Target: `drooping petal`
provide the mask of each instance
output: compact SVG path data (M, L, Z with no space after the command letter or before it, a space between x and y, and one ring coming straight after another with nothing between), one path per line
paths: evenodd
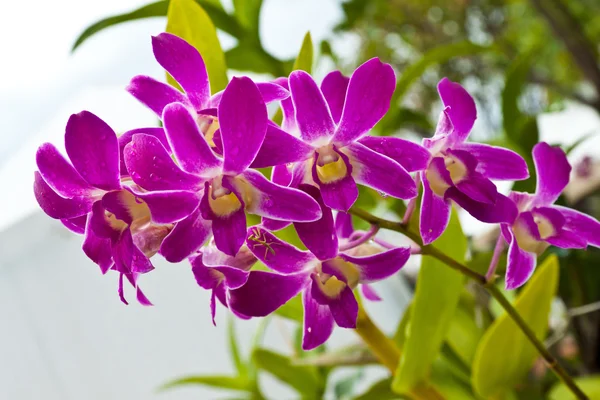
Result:
M410 255L410 247L399 247L387 251L369 256L359 257L354 257L340 252L340 257L346 261L351 263L357 266L359 270L361 283L368 283L382 280L394 274L404 266Z
M55 146L49 143L44 143L38 149L36 155L36 161L40 174L44 180L56 193L65 198L72 198L78 196L90 196L94 188L82 178L72 165L63 157Z
M334 319L327 305L322 305L313 299L310 290L305 290L303 293L304 317L304 327L303 334L302 349L307 351L315 348L321 345L330 337L334 327Z
M256 156L262 144L266 134L268 115L266 106L258 89L252 80L246 77L233 78L225 90L218 108L218 114L223 150L224 163L223 172L236 175L242 173L252 162Z
M506 273L506 279L505 286L507 290L515 289L523 285L532 275L535 269L537 257L535 253L531 253L521 249L519 246L515 237L511 232L512 237L509 245Z
M178 82L185 91L189 100L197 111L206 108L210 94L210 86L207 71L203 60L198 50L184 40L170 33L164 32L156 36L152 37L152 44L154 55L159 64Z
M129 176L125 162L124 153L125 146L130 143L134 135L142 133L147 135L154 136L158 139L168 152L171 153L171 150L163 128L161 127L149 127L147 128L140 128L134 129L127 131L118 137L119 148L120 154L120 170L121 176Z
M448 201L434 193L431 189L428 181L424 173L422 177L423 185L423 196L422 200L419 226L424 245L427 245L435 241L444 231L448 224L450 216L451 206Z
M303 70L297 70L290 74L288 81L295 110L295 119L298 125L302 139L308 143L312 143L320 139L324 139L328 138L334 133L335 127L329 108L322 93L310 75Z
M124 274L134 274L132 275L147 273L154 269L154 268L149 259L134 244L130 229L124 229L118 240L112 242L112 252L116 270Z
M193 175L181 170L173 161L164 147L156 137L143 134L136 134L125 148L124 153L125 161L128 169L134 182L145 189L150 190L199 190L202 186L203 178Z
M475 218L482 222L491 223L505 223L512 224L517 216L518 210L514 202L510 199L502 194L498 193L495 204L483 203L475 201L454 187L446 191L445 198L453 200Z
M374 127L389 109L392 96L396 83L395 73L390 65L383 63L377 58L373 58L360 66L355 70L350 79L347 90L343 112L333 140L340 148L358 139Z
M92 231L90 222L86 226L85 234L82 248L85 254L95 263L100 267L102 274L105 274L113 264L111 243L110 239L99 237ZM88 220L91 218L91 214L87 216Z
M242 286L247 282L249 273L246 271L236 268L228 266L208 266L203 263L203 258L202 253L198 255L190 258L193 273L198 284L202 287L207 290L216 288L216 286L222 283L229 289L236 289Z
M403 139L395 137L377 137L367 135L358 140L359 142L377 153L387 156L401 165L409 172L424 170L427 166L431 157L430 152L422 146L416 143Z
M246 284L239 288L228 291L228 303L230 308L241 314L252 317L260 317L269 315L299 293L306 284L307 280L306 274L283 275L262 271L251 271Z
M86 214L91 210L94 199L87 196L78 196L70 199L66 199L55 193L49 185L45 182L40 173L36 171L34 177L34 194L37 201L40 206L45 213L52 218L59 219L66 219L78 217Z
M338 152L345 169L345 175L333 181L323 181L320 177L317 168L318 157L314 157L311 173L314 180L319 186L325 205L333 209L341 211L348 211L356 201L358 197L358 188L352 175L353 167L348 158L344 153Z
M339 123L343 110L348 86L350 79L342 74L340 71L332 71L324 77L320 87L329 107L332 116L335 123Z
M534 201L539 205L549 205L556 201L569 181L571 167L563 150L558 147L553 147L544 142L540 142L533 147L533 157L537 174L536 200Z
M460 145L458 149L466 151L477 159L477 165L476 170L489 179L500 180L522 180L529 178L529 173L526 162L520 155L513 151L505 148L487 145L487 144L467 142Z
M271 124L269 124L266 131L266 135L262 145L253 162L250 167L257 168L261 168L303 161L311 157L315 150L312 146Z
M560 206L554 206L552 207L560 211L565 218L565 223L564 228L576 233L587 241L588 244L596 247L600 247L600 222L590 216L569 208Z
M335 231L335 225L331 209L325 205L321 196L319 189L311 185L302 184L299 188L312 197L320 206L322 213L321 219L311 222L295 222L294 226L299 237L305 246L320 260L325 260L336 257L338 250L338 238Z
M466 177L455 184L456 188L468 197L475 201L488 204L495 204L498 194L496 186L487 178L477 171L469 171Z
M179 190L144 192L130 188L135 196L143 200L150 210L152 221L159 224L164 224L173 223L182 220L191 214L197 207L200 201L199 193L195 192Z
M186 95L181 92L172 86L154 79L148 76L139 75L134 77L126 88L127 91L143 104L154 112L161 119L163 110L168 104L175 102L182 103L191 107L192 106Z
M337 212L335 219L336 235L337 233L338 238L347 239L351 236L354 231L352 220L352 215L348 213L344 212Z
M72 218L60 219L61 223L69 230L77 234L84 234L85 231L87 216L83 215L78 217Z
M451 135L454 143L461 143L465 141L471 130L477 117L477 112L475 102L468 92L459 84L451 81L444 77L438 84L438 91L444 105L447 107L446 112L452 124L453 128Z
M114 131L102 119L87 111L83 111L79 113L71 115L67 124L65 134L65 148L71 162L80 175L92 186L105 190L115 190L120 188L119 153L118 139Z
M351 289L347 285L341 292L339 298L329 304L329 308L334 319L337 325L343 328L348 328L352 329L356 328L356 323L358 315L358 303Z
M189 256L206 242L212 231L211 227L212 225L211 221L206 220L201 217L200 206L198 206L192 214L177 223L169 234L164 238L159 251L162 256L168 261L174 263L180 262Z
M371 285L365 284L361 284L360 286L362 294L367 300L374 301L381 301L382 299L377 293Z
M317 261L310 251L303 251L290 244L281 240L271 233L260 227L256 226L248 229L248 233L246 241L247 246L257 258L270 268L279 273L286 274L291 274L300 272L307 269Z
M319 205L315 200L305 193L299 190L294 188L277 185L269 181L261 174L257 171L251 170L246 170L242 176L245 181L250 184L250 201L246 201L246 210L251 213L272 219L288 221L308 222L318 220L322 215Z
M417 189L414 180L406 170L398 163L393 160L370 149L364 145L359 143L352 143L344 149L349 155L350 161L352 165L352 174L356 182L377 190L393 197L404 199L410 199L417 196Z
M197 122L186 107L180 103L172 103L165 107L163 114L163 120L164 126L170 147L175 155L179 164L184 171L198 175L211 175L209 170L218 170L221 164L221 162L213 152L200 131Z

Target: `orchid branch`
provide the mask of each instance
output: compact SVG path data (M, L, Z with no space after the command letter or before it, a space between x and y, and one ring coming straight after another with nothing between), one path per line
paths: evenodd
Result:
M470 269L462 263L443 253L431 245L421 246L422 254L432 256L476 282L487 290L490 294L503 308L538 351L546 362L548 366L571 391L578 399L589 399L587 395L577 386L573 379L559 363L557 359L549 352L518 312L495 285L493 279L489 280L484 276ZM413 231L409 229L408 224L386 220L373 215L366 211L359 208L353 207L348 211L352 214L371 224L376 225L384 229L392 230L404 234L418 244L422 245L422 241L419 235Z

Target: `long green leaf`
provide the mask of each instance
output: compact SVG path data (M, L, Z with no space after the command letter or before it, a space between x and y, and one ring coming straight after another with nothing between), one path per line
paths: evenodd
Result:
M314 49L312 40L310 32L307 32L304 37L301 48L294 62L293 66L293 70L303 70L311 74L312 69Z
M240 354L235 332L235 325L233 316L229 316L227 326L229 345L229 352L235 367L237 371L239 376L247 376L248 372L247 368L242 359Z
M430 256L423 256L418 278L415 296L412 304L410 321L407 326L406 335L402 356L393 381L393 389L400 393L410 393L413 389L423 386L429 375L432 363L438 355L441 345L446 337L458 303L464 280L462 275ZM461 229L456 210L453 210L448 227L444 233L433 245L439 250L460 261L464 261L467 249L467 240Z
M538 355L536 350L512 319L506 314L502 314L490 327L485 333L478 346L473 364L472 375L472 383L476 392L486 398L500 398L509 390L524 379ZM558 281L559 265L557 255L549 255L530 281L517 297L514 306L517 311L535 333L538 339L543 340L546 333L551 303L556 293Z
M213 376L190 376L177 379L169 382L161 386L159 389L161 391L183 386L197 385L201 385L226 389L245 391L251 391L252 389L250 383L246 378L240 377L222 376L217 375Z
M600 399L600 375L596 375L575 379L575 381L578 385L590 399ZM551 400L576 400L576 398L569 388L562 383L557 383L551 390L548 397Z
M392 378L385 378L385 379L378 381L374 384L366 391L353 399L354 400L384 400L411 399L410 397L394 393L391 389Z
M460 358L463 363L468 366L472 365L473 360L477 346L483 334L482 329L478 327L473 317L468 311L461 307L458 307L451 322L446 340L448 344L452 349Z
M219 41L215 27L209 16L203 8L193 0L171 0L168 11L167 18L167 26L166 30L184 39L194 46L200 53L204 60L209 76L212 94L224 89L228 82L226 71L225 57Z

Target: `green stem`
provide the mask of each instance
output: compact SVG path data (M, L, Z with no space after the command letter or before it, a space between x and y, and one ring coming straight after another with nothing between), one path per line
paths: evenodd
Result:
M389 369L392 374L395 374L400 358L400 351L394 342L389 338L375 325L366 312L363 307L359 303L359 312L357 320L356 332L370 349L377 359L385 366Z
M588 396L579 388L572 378L545 347L535 334L497 287L493 284L493 280L487 280L485 276L478 273L468 268L467 266L443 253L431 245L423 246L420 236L415 232L409 229L407 224L400 223L387 220L377 217L362 209L353 207L349 212L354 215L372 224L382 228L392 230L403 234L421 246L422 250L422 254L432 256L476 282L487 290L498 302L518 326L528 339L534 346L547 363L549 368L553 371L578 399L583 400L589 400Z

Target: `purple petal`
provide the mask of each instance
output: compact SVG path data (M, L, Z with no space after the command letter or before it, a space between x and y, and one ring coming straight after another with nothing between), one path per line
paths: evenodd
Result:
M166 191L144 192L131 189L135 196L144 201L150 210L152 221L159 224L164 224L173 223L182 220L191 214L199 205L200 199L198 192L194 192L179 190Z
M489 179L502 180L521 180L529 178L529 173L527 165L524 159L518 154L511 150L479 143L462 143L458 149L466 151L477 159L477 165L476 170Z
M360 286L362 294L367 300L374 301L381 301L382 299L377 293L371 285L365 284L361 284Z
M171 232L164 239L160 248L160 254L168 261L174 263L182 261L203 245L207 240L211 233L212 222L206 220L201 217L200 207L198 206L194 212L184 219L176 224Z
M78 217L72 218L61 219L61 223L69 230L77 234L84 234L86 225L87 218L86 214Z
M261 168L292 163L305 160L311 157L315 149L308 144L273 125L269 124L266 131L266 135L262 145L253 162L251 167L256 168Z
M113 242L119 239L123 230L127 229L128 225L117 217L113 218L109 218L103 205L103 201L96 201L93 205L87 224L94 233L96 235L102 238L111 239Z
M34 194L37 201L40 206L45 213L52 218L59 219L66 219L78 217L86 214L91 210L94 199L86 196L82 197L78 196L70 199L66 199L55 193L49 185L45 182L40 173L36 171L34 181Z
M295 110L293 102L291 96L281 101L281 107L283 114L283 120L281 125L283 129L287 132L296 136L301 136L296 122L295 115ZM288 79L282 77L274 80L274 82L289 91Z
M307 351L315 348L321 345L330 337L334 327L334 319L327 305L322 305L313 299L310 290L305 290L303 293L304 317L304 327L303 334L302 349Z
M105 274L113 264L111 243L110 239L97 236L91 229L91 223L88 223L85 232L82 248L85 254L95 263L99 266L102 273ZM88 215L88 221L92 216Z
M410 199L416 197L418 193L414 180L406 170L398 163L393 160L370 149L364 145L359 143L352 143L344 149L349 153L352 166L352 174L356 182L372 188L390 196L403 199Z
M256 85L260 92L263 99L266 104L276 101L280 101L286 99L290 97L290 93L287 89L280 85L276 83L268 82L260 82L256 84Z
M317 202L308 195L298 189L277 185L267 180L263 175L256 171L252 170L248 170L244 172L243 177L251 186L251 192L252 200L246 206L246 210L251 213L272 219L289 221L308 222L318 220L322 215L321 210Z
M360 274L360 283L368 283L382 280L394 274L404 266L410 255L410 247L399 247L384 252L369 256L361 257L354 257L341 253L340 257L346 261L351 263L358 267Z
M424 173L422 177L423 185L423 194L420 217L420 234L423 240L425 246L435 241L443 232L447 226L450 218L451 206L445 199L435 194L431 189L428 181Z
M498 193L495 204L477 202L458 190L457 188L452 187L446 191L445 198L453 200L475 218L482 222L491 223L507 223L512 224L516 218L518 213L518 209L513 201L502 194Z
M336 231L338 238L346 239L350 237L354 231L352 220L352 215L348 213L344 212L338 212L335 218L335 223Z
M165 131L171 148L176 157L179 164L184 171L198 175L208 174L210 169L216 169L221 166L221 162L213 152L206 141L199 129L196 121L187 108L182 103L172 103L165 107L163 114L163 119Z
M438 84L438 91L444 105L447 107L446 112L453 126L453 131L452 135L454 143L460 143L465 141L471 130L477 117L477 112L475 102L468 92L459 84L451 81L444 77Z
M243 270L228 266L223 266L211 267L204 264L202 254L190 258L190 262L192 266L192 271L198 284L205 289L210 290L222 283L229 289L236 289L242 286L247 282L249 273Z
M337 152L342 159L346 169L346 175L341 178L331 182L322 182L317 171L317 166L318 158L314 157L312 168L312 175L313 179L319 186L325 205L333 209L341 211L348 211L356 201L358 197L358 188L352 174L353 168L347 156L343 153Z
M565 224L566 220L560 211L552 207L534 207L531 211L534 217L540 217L546 220L552 227L553 231L559 231Z
M148 76L139 75L134 77L125 89L139 101L153 111L161 119L163 110L168 104L176 102L182 103L191 107L192 106L186 95L181 92L170 85L156 80Z
M71 115L67 124L65 134L65 148L71 162L80 175L92 186L105 190L115 190L120 188L119 153L119 146L115 132L102 120L90 112L84 111Z
M168 153L165 148L156 137L143 134L137 134L133 136L131 143L126 146L124 152L125 161L128 169L134 182L145 189L150 190L198 190L202 187L203 179L199 177L183 171L175 164Z
M587 246L587 241L578 233L563 229L562 229L555 235L544 239L544 240L554 246L565 249L585 249Z
M295 221L294 226L299 237L303 243L318 259L323 260L334 258L338 252L338 238L335 231L335 225L331 209L324 204L319 189L311 185L301 185L300 189L316 200L320 207L322 212L321 218L316 221L303 223Z
M124 274L137 274L146 273L154 269L150 261L135 245L129 229L125 229L117 241L113 242L112 254L115 264L115 270L116 270Z
M102 206L109 212L113 214L118 219L130 225L136 220L145 219L150 215L147 205L128 190L120 190L106 193L102 198Z
M218 250L215 246L211 244L202 249L202 261L205 266L228 266L247 271L256 263L257 259L248 247L242 247L236 255L232 257Z
M232 79L225 90L218 108L218 114L221 137L223 145L224 171L231 174L238 174L247 169L256 156L265 138L268 118L266 106L258 89L252 80L246 77Z
M321 84L321 90L326 100L332 115L333 119L336 124L339 123L343 110L348 86L350 79L342 74L340 71L333 71L326 75Z
M590 216L569 208L558 206L552 207L559 210L565 219L565 223L564 228L576 233L588 242L588 244L596 247L600 247L600 222Z
M272 168L271 181L276 184L283 186L289 186L291 183L293 177L292 172L286 165L277 165ZM262 226L268 230L273 231L277 231L283 229L292 223L289 221L275 220L268 218L262 217L261 222Z
M159 64L178 82L185 91L189 100L197 111L206 108L210 94L210 86L207 71L201 55L195 48L184 40L172 34L165 32L151 38L154 55Z
M307 274L283 275L261 271L251 271L246 284L239 288L229 291L228 296L228 303L231 309L246 316L259 317L269 315L299 293L307 283Z
M149 128L139 128L127 131L118 137L119 148L120 152L120 170L121 176L129 176L125 162L124 155L124 150L127 144L131 142L133 135L142 133L148 135L155 136L170 154L171 150L163 128L159 127L151 127Z
M427 149L416 143L404 139L393 137L385 137L365 136L359 140L359 142L377 153L387 156L401 165L409 172L419 171L427 168L431 155Z
M477 171L469 171L466 176L457 183L455 185L457 189L470 198L475 201L490 204L495 204L498 194L496 187L490 180Z
M308 143L314 142L322 138L328 138L333 134L335 127L329 108L322 93L310 75L303 70L298 70L291 73L288 80L295 111L295 118L303 140Z
M394 72L391 66L382 62L377 58L373 58L357 68L352 75L349 82L343 112L333 139L336 144L341 147L354 141L365 134L374 127L389 109L392 96L395 89L396 80Z
M334 319L337 325L343 328L348 328L352 329L356 328L356 323L358 315L358 303L351 289L347 285L340 294L339 298L329 304L329 308Z
M245 241L246 235L246 216L243 207L226 216L216 216L212 221L212 229L216 247L221 251L231 256L235 256Z
M79 196L90 196L93 189L79 174L71 164L63 157L55 146L49 143L44 143L38 149L36 155L36 161L40 174L44 180L55 192L63 197L68 198Z
M311 252L301 250L285 242L266 230L257 226L249 228L246 243L248 247L257 258L270 268L279 273L286 274L291 274L300 272L308 268L317 261Z
M563 150L558 147L552 147L543 141L534 146L533 151L533 157L537 174L536 200L534 201L539 205L549 205L556 201L569 181L571 167Z
M525 251L519 248L516 238L512 235L508 252L508 256L507 265L505 286L507 290L515 289L523 285L532 275L535 269L537 256L536 254Z

